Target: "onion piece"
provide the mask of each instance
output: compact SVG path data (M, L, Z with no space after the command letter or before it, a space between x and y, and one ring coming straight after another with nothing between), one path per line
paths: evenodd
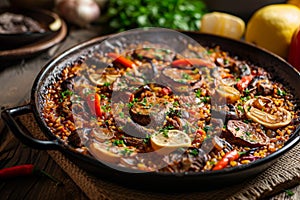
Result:
M58 13L69 22L79 26L81 27L85 27L91 23L92 22L96 20L100 17L100 8L97 3L93 0L56 0L55 5L55 7Z

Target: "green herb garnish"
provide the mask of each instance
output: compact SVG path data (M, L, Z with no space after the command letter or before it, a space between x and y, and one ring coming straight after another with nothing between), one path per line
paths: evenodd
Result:
M126 0L108 0L107 11L103 15L101 23L107 23L108 21L112 32L119 31L129 30L130 29L144 27L162 27L174 29L187 30L200 30L200 22L203 15L208 12L206 5L203 1L185 0L186 1L170 0L166 1L156 0L142 0L138 1Z
M125 144L123 140L114 140L112 143L113 145L118 146L124 146Z
M199 98L201 97L201 89L199 89L195 91L196 97Z
M133 153L133 151L127 148L125 148L119 152L121 153L121 154L125 156L127 155L131 155L129 154Z
M189 155L190 154L194 156L197 156L199 153L197 149L193 149L189 151Z
M287 195L289 196L293 196L294 194L294 192L288 189L286 190L284 190Z
M277 94L281 96L285 96L286 94L287 93L279 88L277 90Z

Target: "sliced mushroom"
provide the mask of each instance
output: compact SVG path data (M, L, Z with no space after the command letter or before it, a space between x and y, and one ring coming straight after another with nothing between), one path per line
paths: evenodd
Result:
M92 137L96 139L97 141L102 142L103 142L110 139L114 137L114 133L110 130L106 128L97 127L97 128L92 129L91 132Z
M226 101L226 103L230 104L234 103L238 100L240 99L241 95L239 91L233 87L225 85L220 85L216 90L218 96L220 101L222 102L222 99L225 99Z
M158 101L153 96L151 97L146 97L140 102L136 102L131 108L129 113L133 121L143 126L149 126L151 123L151 128L158 125L162 125L166 111L167 110L165 105Z
M130 102L132 105L129 111L129 113L133 121L143 126L148 126L148 128L153 128L159 126L163 126L163 122L165 117L165 114L170 104L168 104L168 98L164 98L167 95L161 96L162 91L165 89L169 91L169 88L164 87L157 84L149 84L143 86L136 91L133 95L134 98L132 102ZM169 95L173 95L171 91Z
M241 145L251 147L255 147L267 145L269 143L269 139L265 134L260 132L256 132L255 128L250 125L243 122L239 120L229 120L227 126L227 128L229 132L229 139L234 143L238 145Z
M273 101L266 97L260 96L256 98L258 99L251 99L244 104L244 109L246 113L246 116L254 121L263 125L268 128L272 129L276 129L287 125L291 122L292 118L292 117L291 113L287 110L281 107L278 107L274 106L270 109L272 109L276 108L278 110L271 114L270 114L266 108L271 106L266 104L272 104L273 106Z

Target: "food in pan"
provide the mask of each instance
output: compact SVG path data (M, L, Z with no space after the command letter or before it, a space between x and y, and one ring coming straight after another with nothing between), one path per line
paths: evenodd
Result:
M210 59L197 57L198 47L189 46L189 51L195 52L194 57L186 57L167 48L145 43L135 44L124 50L116 49L110 52L95 51L91 55L83 57L73 63L69 63L55 81L47 87L47 91L43 95L43 117L48 127L55 135L77 151L86 155L90 155L105 163L111 163L124 168L146 171L175 172L199 172L224 169L251 163L263 158L275 152L282 147L295 131L299 124L299 108L293 95L289 89L284 83L274 79L264 68L223 50L221 46L206 47L207 54Z
M12 34L29 33L38 32L40 33L45 32L45 31L37 21L29 17L25 16L21 14L16 14L8 12L7 12L0 14L0 33L3 34Z

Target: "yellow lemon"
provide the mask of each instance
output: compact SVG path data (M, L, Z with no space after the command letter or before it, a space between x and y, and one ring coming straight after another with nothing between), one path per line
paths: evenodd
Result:
M253 43L266 49L284 58L287 58L288 50L291 40L293 34L296 29L300 24L300 9L294 5L286 4L273 4L264 7L258 10L254 13L250 19L247 24L245 35L245 40L248 42Z
M240 18L236 16L230 14L219 12L213 12L203 15L203 16L201 20L200 32L204 33L208 33L218 35L235 39L239 39L243 36L245 29L245 22Z
M189 136L185 133L181 131L177 130L170 130L167 132L160 132L152 135L150 139L151 143L151 145L155 151L156 149L158 153L160 153L165 154L170 153L175 150L181 147L189 147L191 144L191 140Z

